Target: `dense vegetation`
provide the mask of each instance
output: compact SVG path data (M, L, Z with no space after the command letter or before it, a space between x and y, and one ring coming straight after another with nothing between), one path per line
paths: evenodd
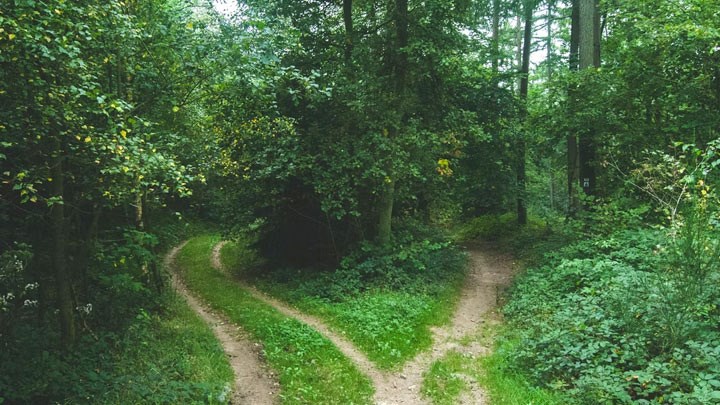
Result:
M486 386L500 404L508 392L522 386L537 401L554 401L553 390L581 403L720 403L720 329L718 198L720 154L720 19L717 1L471 0L249 0L220 2L204 0L130 0L122 1L11 0L0 3L0 403L224 402L230 375L209 332L171 292L160 258L168 248L201 231L187 223L204 223L235 243L224 250L225 263L246 280L321 317L346 334L383 368L394 368L428 346L428 326L447 320L464 273L463 255L454 243L484 236L526 255L527 270L509 295L496 355L477 364L451 355L434 366L425 389L435 400L450 402L462 384L451 381L462 368ZM333 374L333 368L302 369L307 359L278 349L297 341L322 350L308 354L320 365L336 361L344 377L355 373L323 339L250 300L226 276L198 264L186 263L184 271L196 292L227 312L228 301L243 301L283 329L276 333L248 314L227 313L265 344L268 360L283 372L297 368L305 381L322 381L314 372ZM285 402L312 402L324 394L309 385L303 393L290 376L282 380ZM365 402L371 389L358 374L346 393L348 401ZM211 238L188 247L207 253ZM220 297L205 294L208 289L227 292ZM447 385L450 397L434 395Z

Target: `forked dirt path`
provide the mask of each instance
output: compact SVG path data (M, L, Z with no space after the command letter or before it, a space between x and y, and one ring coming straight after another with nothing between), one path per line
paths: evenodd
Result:
M178 276L174 267L177 254L187 242L185 242L170 251L166 256L164 261L166 269L170 270L173 287L186 301L191 308L210 326L215 336L221 344L235 375L235 382L230 399L230 404L245 404L270 405L278 403L279 384L267 366L261 359L261 351L259 346L247 338L239 327L235 326L219 315L213 313L201 304L199 300L190 293Z
M500 291L511 282L513 274L512 258L500 254L487 245L472 246L468 251L471 269L466 279L457 308L449 325L433 329L433 344L430 348L405 365L400 372L387 372L377 369L371 361L348 339L334 331L320 319L303 313L282 302L270 297L251 286L241 283L254 297L272 306L287 316L293 317L314 328L326 337L371 380L376 390L374 402L379 405L411 405L428 403L420 394L424 374L429 368L431 364L451 351L456 351L467 356L478 356L486 353L491 349L473 338L486 322L493 319L493 313L497 306ZM459 400L459 404L486 404L486 396L481 387L471 381L467 381L470 389ZM212 263L215 268L224 270L220 259L220 251L225 242L221 242L213 248ZM470 337L470 344L464 344L461 340L466 337Z
M470 261L470 271L466 277L459 302L450 323L444 326L433 328L433 343L430 349L421 353L403 367L400 373L393 374L383 386L377 387L376 400L381 405L427 404L420 394L424 375L433 363L452 351L465 355L475 357L487 354L491 348L485 343L477 341L478 332L489 322L496 318L494 311L497 307L500 293L512 280L513 273L512 258L501 254L486 245L477 245L468 250ZM466 382L469 388L458 400L458 404L487 404L486 395L480 386L468 378ZM468 342L463 342L463 338L467 338Z

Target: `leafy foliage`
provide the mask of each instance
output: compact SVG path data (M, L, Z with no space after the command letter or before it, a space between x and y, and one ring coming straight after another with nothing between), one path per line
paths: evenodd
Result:
M547 256L540 267L530 269L514 289L511 300L505 310L513 325L518 325L517 342L507 354L514 368L525 371L541 386L564 390L581 402L669 401L675 403L712 402L717 394L709 382L718 379L717 346L717 293L707 285L719 277L718 268L703 267L704 273L697 273L696 264L711 260L717 264L717 237L714 230L703 229L699 235L692 225L686 225L682 234L669 243L659 231L621 231L610 236L577 243Z

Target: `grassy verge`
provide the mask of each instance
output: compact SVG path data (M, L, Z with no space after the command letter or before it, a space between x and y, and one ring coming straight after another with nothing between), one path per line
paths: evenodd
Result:
M178 265L188 286L213 308L223 313L232 321L242 326L257 339L263 343L266 356L271 366L278 372L282 388L281 397L284 403L347 404L371 402L372 388L366 377L326 339L309 327L295 320L287 318L269 306L255 299L226 276L210 266L210 256L212 248L220 239L215 236L204 236L191 239L178 255Z
M167 313L160 316L151 316L144 312L139 315L137 323L131 328L121 351L118 352L113 365L115 377L110 388L90 401L86 398L82 400L78 399L77 403L120 404L163 403L204 403L219 404L226 403L233 378L233 373L218 342L208 327L179 297L172 295L168 300L166 308ZM93 374L89 373L88 378L92 380Z
M490 356L474 358L452 351L432 364L423 381L422 393L436 405L451 405L457 403L463 392L469 389L468 382L472 381L482 386L489 397L489 403L500 405L559 405L568 403L567 399L553 392L534 387L523 377L510 371L502 352L495 351ZM496 333L497 326L490 326L491 330L485 330L481 340L487 340Z
M291 303L304 312L320 317L345 335L367 354L368 358L384 369L396 368L430 346L432 342L430 327L448 322L457 301L464 276L462 260L444 274L434 286L417 286L413 290L374 288L351 294L336 294L342 299L336 300L327 299L317 290L334 288L335 280L326 279L328 273L287 269L274 271L269 277L254 277L243 273L243 268L252 261L252 254L241 241L227 243L220 253L224 266L238 276L252 278L251 282L269 294Z
M161 312L140 310L129 326L121 331L98 331L94 337L84 336L72 353L49 350L47 342L57 341L57 334L52 330L43 330L28 323L18 330L12 339L22 339L22 345L5 345L0 355L0 403L19 404L31 403L98 404L226 404L233 376L222 349L206 324L194 314L180 298L169 293L157 301L163 304Z

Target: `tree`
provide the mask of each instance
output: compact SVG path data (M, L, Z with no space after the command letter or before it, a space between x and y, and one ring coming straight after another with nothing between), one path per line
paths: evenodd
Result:
M533 35L533 30L534 12L536 5L534 1L525 1L523 6L524 22L523 39L522 56L520 91L519 92L522 104L523 118L527 117L527 104L529 84L530 64L530 59ZM517 150L517 184L518 188L517 207L517 218L518 224L523 225L527 223L526 182L526 144L524 139L519 139L516 146Z
M579 0L579 67L581 70L599 66L599 44L598 15L597 0ZM590 195L594 194L596 178L594 167L595 151L593 129L592 127L581 128L578 144L578 155L581 186L585 194Z

